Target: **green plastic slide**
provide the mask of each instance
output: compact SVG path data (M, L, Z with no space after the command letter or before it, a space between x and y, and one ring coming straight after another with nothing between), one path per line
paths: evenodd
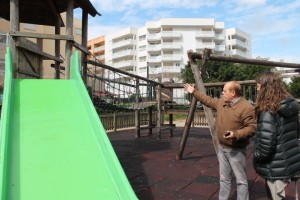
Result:
M128 200L133 200L137 198L124 172L109 140L102 124L89 97L80 75L79 55L76 51L71 58L70 80L22 79L13 79L12 74L12 55L8 47L5 59L5 84L1 117L0 150L0 200Z

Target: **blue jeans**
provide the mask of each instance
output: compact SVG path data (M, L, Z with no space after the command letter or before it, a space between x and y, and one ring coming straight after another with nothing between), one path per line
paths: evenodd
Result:
M232 172L233 172L236 178L237 190L237 200L248 200L249 198L248 185L246 174L246 148L240 149L233 149L224 147L221 145L219 145L218 155L219 165L220 179L220 183L219 200L227 200L229 196L231 188L232 176Z

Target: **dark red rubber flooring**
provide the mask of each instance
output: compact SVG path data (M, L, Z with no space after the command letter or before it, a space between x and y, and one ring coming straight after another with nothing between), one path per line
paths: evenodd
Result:
M176 160L176 156L183 131L183 127L178 127L174 129L174 136L170 138L168 132L162 133L163 139L158 139L155 130L153 135L147 136L146 130L143 130L140 138L134 138L135 133L134 130L126 130L108 134L116 153L131 184L137 196L141 200L218 200L219 182L218 163L208 128L191 128L183 155L182 160ZM257 175L253 169L252 163L252 159L253 141L247 152L247 173L251 200L268 200L264 185L264 180ZM287 194L287 200L295 199L295 186L292 182L286 190ZM230 199L236 199L236 186L233 180Z

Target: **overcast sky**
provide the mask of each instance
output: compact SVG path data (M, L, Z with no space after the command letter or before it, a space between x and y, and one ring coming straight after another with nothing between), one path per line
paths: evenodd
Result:
M278 61L282 59L286 62L300 63L300 0L193 0L122 0L91 0L92 4L102 16L89 17L89 39L117 31L127 27L134 27L139 28L145 26L145 22L157 20L164 18L212 18L220 22L224 22L226 28L238 28L250 34L252 38L252 54L253 58L258 56L263 57L269 57L271 60Z

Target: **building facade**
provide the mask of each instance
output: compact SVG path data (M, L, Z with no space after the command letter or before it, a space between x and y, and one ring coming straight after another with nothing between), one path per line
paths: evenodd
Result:
M205 18L166 18L156 21L147 22L144 27L140 28L129 27L113 33L99 37L105 40L102 44L104 49L104 58L105 64L116 68L154 80L164 82L172 80L176 82L181 82L181 70L188 62L187 51L192 50L198 53L202 53L205 48L211 48L214 55L250 58L252 57L251 43L251 39L250 35L237 28L226 29L223 22L218 22L213 19ZM93 49L95 39L88 42L93 54L97 55L98 51L93 51ZM182 96L182 93L178 95Z

